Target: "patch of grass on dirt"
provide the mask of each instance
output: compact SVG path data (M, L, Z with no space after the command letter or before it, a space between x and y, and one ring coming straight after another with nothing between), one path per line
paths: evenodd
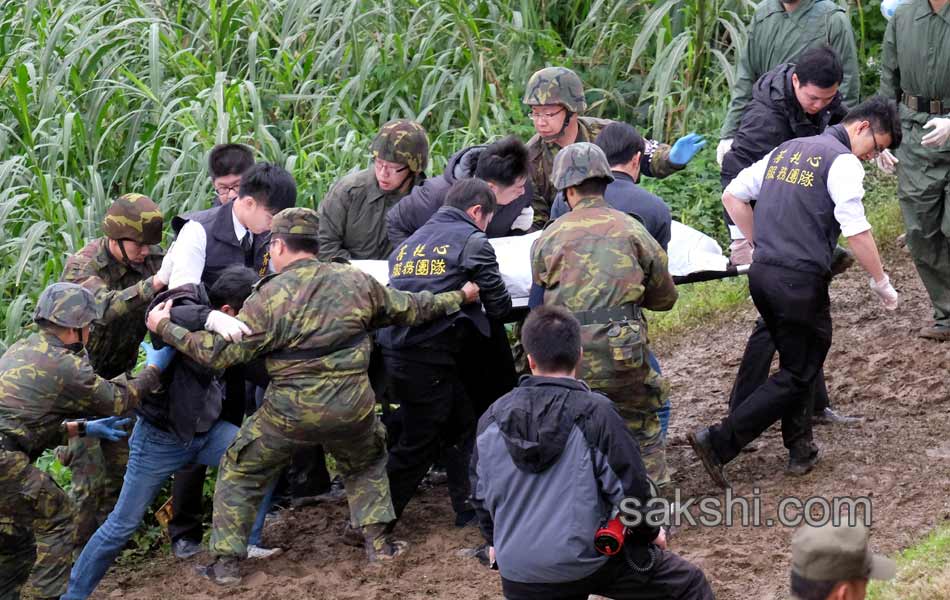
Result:
M873 167L867 167L867 175L864 183L866 194L864 202L868 218L873 227L873 235L883 254L894 248L896 238L905 231L899 205L897 200L896 183L896 177L885 175ZM887 261L885 256L885 266Z
M898 574L895 579L887 582L872 582L868 590L868 600L931 600L937 598L950 598L950 523L944 523L939 526L926 538L915 546L901 552L897 558L898 566Z
M673 309L667 312L655 312L647 311L651 338L655 338L675 334L687 329L706 324L724 314L732 311L748 302L749 296L747 280L745 276L725 279L678 286L679 298Z

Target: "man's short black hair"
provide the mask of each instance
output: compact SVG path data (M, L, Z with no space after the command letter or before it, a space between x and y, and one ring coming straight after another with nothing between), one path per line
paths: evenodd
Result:
M207 292L212 308L219 309L227 304L237 312L242 308L244 302L251 293L254 285L259 279L257 272L253 269L239 265L233 265L223 270Z
M840 85L843 80L843 68L840 58L834 50L827 46L822 46L808 49L802 52L795 62L794 72L801 86L811 84L824 89L830 88L836 85Z
M292 176L280 166L265 162L256 164L243 174L239 192L239 197L249 196L266 207L273 215L284 209L295 206L296 200L296 185Z
M586 180L574 187L578 194L585 196L603 196L610 181L610 180L605 177L595 177Z
M829 596L836 585L842 582L834 581L817 581L806 579L793 572L791 574L791 593L797 598L801 600L824 600Z
M637 130L629 124L620 122L613 122L605 127L594 140L594 144L600 147L604 152L610 166L622 165L628 163L636 154L641 153L645 150L645 142Z
M458 181L454 184L445 197L444 205L454 207L464 211L473 206L477 205L481 206L484 213L493 214L497 208L497 201L493 192L486 182L477 178L466 178Z
M230 175L242 175L254 165L254 155L250 148L242 144L229 143L216 145L210 152L208 160L208 168L209 176L213 179Z
M531 310L522 328L522 343L527 354L531 356L539 369L549 373L567 373L573 371L578 365L581 355L581 330L579 322L569 311L562 307L543 305Z
M529 172L528 150L525 144L515 136L508 136L489 145L483 149L479 155L475 173L475 177L505 187L513 185L518 178L527 176Z
M282 240L291 252L300 252L315 255L319 255L319 242L317 238L307 236L293 235L276 235L271 238Z
M890 134L892 141L889 149L896 149L900 146L902 139L902 132L898 108L894 100L889 99L881 95L875 95L848 112L842 123L846 125L861 121L869 121L875 134L879 135Z

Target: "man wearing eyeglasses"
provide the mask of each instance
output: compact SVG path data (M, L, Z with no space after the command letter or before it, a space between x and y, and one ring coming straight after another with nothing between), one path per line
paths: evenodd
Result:
M387 259L393 248L387 234L386 217L389 210L414 187L425 179L424 170L428 162L429 145L425 130L420 124L410 120L400 119L386 123L371 144L372 162L369 168L347 175L333 185L318 207L320 222L319 238L320 248L319 259L325 261L340 260Z
M533 122L536 133L528 143L529 156L534 192L532 204L534 229L541 229L547 224L557 191L550 180L554 158L561 148L577 142L593 142L600 132L611 120L582 116L587 106L582 82L575 72L563 67L548 67L533 74L527 85L523 103L529 107L528 116ZM672 147L649 139L641 160L641 174L662 178L682 169L705 145L703 138L695 133L680 138Z
M900 146L902 135L895 101L876 96L849 112L841 124L830 127L821 135L790 140L739 173L723 193L723 204L746 238L756 243L755 259L748 274L751 296L775 344L780 357L779 370L718 424L688 433L688 440L714 482L723 487L730 487L722 469L746 446L778 420L782 423L783 442L790 454L786 473L797 477L813 470L822 453L813 440L811 420L815 385L832 340L829 289L832 257L839 235L845 235L858 263L870 274L869 287L888 311L897 309L899 299L885 272L862 205L864 170L860 162L874 159L886 149ZM754 212L749 202L757 200Z
M215 194L213 201L213 206L227 204L237 198L243 173L250 169L255 163L253 153L246 145L230 143L216 145L210 152L208 160L208 171Z

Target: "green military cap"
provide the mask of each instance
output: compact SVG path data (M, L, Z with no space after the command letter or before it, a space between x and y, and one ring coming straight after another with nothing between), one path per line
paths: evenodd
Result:
M562 67L548 67L535 72L530 78L526 87L523 103L530 106L558 104L563 106L572 112L579 113L585 111L587 107L582 83L575 71Z
M282 210L272 218L271 232L273 236L292 236L318 238L319 218L317 212L311 209L302 207L293 207Z
M105 235L109 238L115 240L129 239L138 243L151 245L160 243L162 238L163 216L158 206L149 197L136 193L130 193L121 196L113 202L107 211L102 228Z
M869 533L866 527L859 523L855 526L844 524L836 526L831 522L819 527L815 527L807 525L798 530L792 540L792 572L803 579L814 581L844 581L856 579L890 579L895 576L896 566L894 561L883 556L872 554L868 546Z
M371 144L371 151L374 158L405 165L413 172L418 173L423 171L428 163L429 144L425 130L419 123L406 119L399 119L385 123Z
M33 318L35 322L46 321L66 328L81 328L90 324L100 316L100 308L94 296L90 291L75 283L58 282L47 287L40 296L37 303Z
M551 180L555 188L560 191L570 187L576 186L589 179L598 178L604 178L610 181L614 180L607 158L602 149L594 144L586 142L578 142L562 148L555 157L552 170Z

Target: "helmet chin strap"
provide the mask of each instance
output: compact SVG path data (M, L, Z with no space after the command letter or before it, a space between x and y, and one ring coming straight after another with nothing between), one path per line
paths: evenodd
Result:
M127 266L132 267L133 263L127 255L124 245L124 240L120 239L119 240L115 240L120 249L120 252L122 256L123 260L122 262Z

